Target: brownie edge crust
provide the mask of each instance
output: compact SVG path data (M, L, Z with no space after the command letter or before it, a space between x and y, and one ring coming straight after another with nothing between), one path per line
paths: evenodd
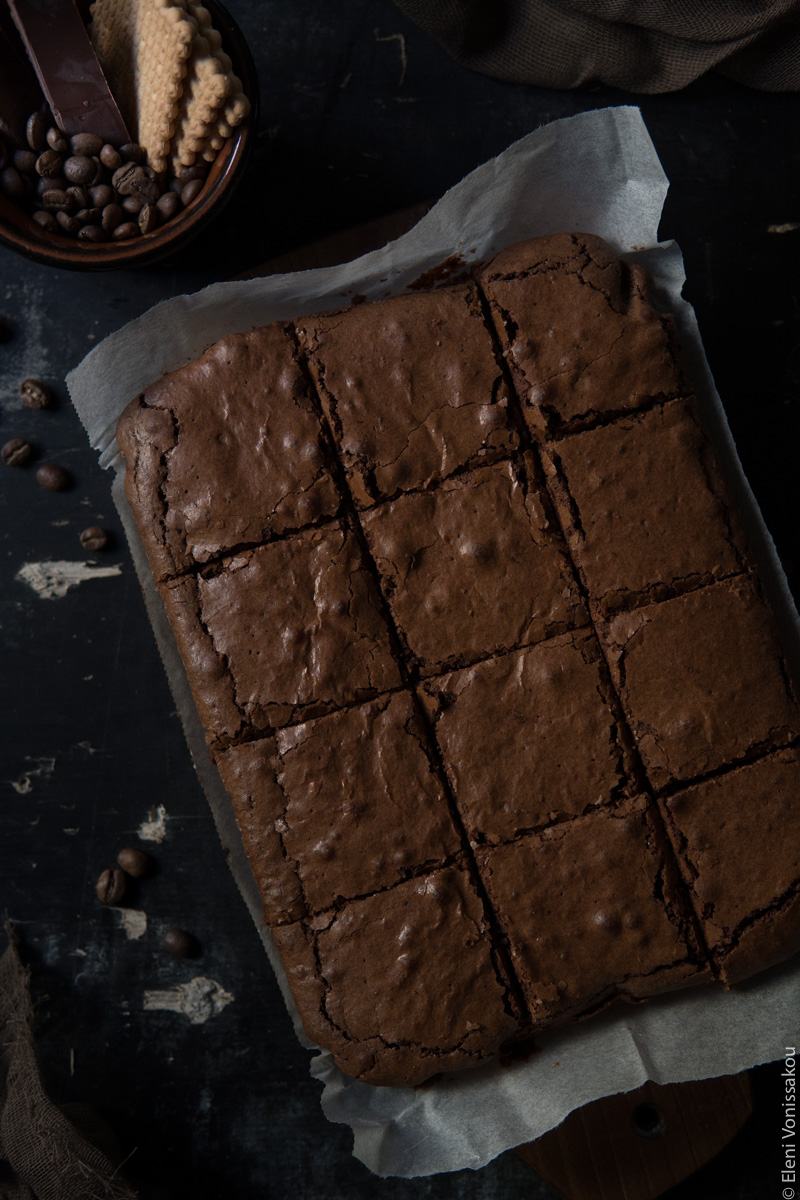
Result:
M800 715L793 683L739 518L680 360L673 322L648 302L649 278L594 235L568 232L511 246L477 269L471 282L234 333L133 399L116 430L126 465L125 487L216 763L230 799L271 932L304 1027L348 1075L373 1085L406 1086L516 1052L542 1030L587 1018L606 1006L700 984L731 986L800 950Z

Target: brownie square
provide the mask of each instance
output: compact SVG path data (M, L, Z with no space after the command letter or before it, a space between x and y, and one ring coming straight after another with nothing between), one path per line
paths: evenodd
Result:
M357 505L361 507L431 483L468 464L509 451L517 445L517 434L509 427L507 389L473 284L424 294L406 295L300 321L297 327Z
M731 984L786 958L800 948L800 752L795 748L783 750L682 791L661 803L703 933L722 981Z
M547 447L544 459L550 487L575 561L586 582L590 598L608 612L643 601L662 599L743 570L746 542L729 504L727 492L714 455L698 423L694 400L679 399L651 410L630 415L615 424L570 436Z
M125 489L156 579L161 581L246 544L256 544L336 514L341 501L326 465L322 428L312 404L288 326L276 324L247 333L229 336L212 347L197 361L160 379L132 402L119 419L117 437L126 460Z
M614 617L602 631L613 675L649 778L655 788L700 777L721 766L783 743L800 733L800 721L769 612L750 577L745 575Z
M615 809L600 809L502 846L481 848L476 853L479 870L499 924L507 938L512 964L536 1026L562 1020L595 1009L614 998L637 999L698 981L700 958L689 913L683 908L677 872L643 797L627 800Z
M334 714L279 730L275 736L228 749L217 758L220 771L230 792L254 871L259 871L264 850L279 851L275 862L289 862L305 902L304 914L315 914L347 899L383 890L425 867L431 869L461 851L461 839L450 814L447 800L427 752L425 730L411 694L401 692ZM278 923L267 914L268 923Z
M524 467L505 462L454 477L430 492L407 495L363 514L362 524L398 629L422 673L454 667L562 632L588 620L570 565L531 479L532 463L528 455Z
M473 1066L492 1058L507 1039L517 1033L518 1019L506 980L497 965L482 904L467 870L453 866L400 884L376 896L350 901L337 910L308 922L282 927L273 934L307 1035L330 1048L343 1072L373 1084L416 1084L438 1072Z
M576 631L424 683L424 701L429 710L442 757L464 825L473 844L505 842L563 816L572 816L621 796L627 784L626 755L599 647L594 636Z
M401 682L376 588L355 536L343 526L309 531L237 555L209 574L185 577L161 589L192 689L211 747L217 749L247 728L266 730L360 701L397 686Z
M517 244L498 254L479 275L528 425L536 436L554 435L561 429L585 425L601 415L636 408L654 398L670 398L686 389L676 358L676 340L670 318L655 311L648 301L648 279L642 268L621 262L602 239L588 234L561 234Z

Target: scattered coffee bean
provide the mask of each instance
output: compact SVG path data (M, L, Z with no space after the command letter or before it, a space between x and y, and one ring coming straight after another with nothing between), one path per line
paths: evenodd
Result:
M91 552L97 552L106 548L109 541L109 537L106 531L98 526L90 526L83 530L80 535L80 542L83 548ZM118 859L121 867L125 865ZM135 872L129 872L131 875Z
M158 200L156 206L162 217L162 219L167 220L173 216L178 210L180 206L180 198L174 191L167 191Z
M103 209L108 205L116 202L116 197L113 188L106 184L100 184L89 188L90 206Z
M51 127L47 132L46 137L47 145L53 150L61 154L67 153L70 149L69 144L64 134L56 127Z
M108 240L108 235L99 225L93 224L87 224L82 226L77 235L78 240L96 243L104 242Z
M68 236L72 237L76 236L81 227L80 222L66 212L59 211L55 214L56 228ZM52 217L51 213L45 213L41 214L34 214L35 217L41 215Z
M23 402L27 407L39 410L52 406L53 396L51 391L46 385L35 379L27 378L20 383L19 390L20 396Z
M40 152L45 148L46 142L47 123L42 113L36 112L29 117L26 127L26 139L31 150Z
M20 172L29 174L34 172L37 160L37 155L32 150L18 150L14 152L12 162L14 167Z
M42 228L47 232L59 234L60 230L57 218L66 215L58 212L55 217L51 212L41 210L32 214L32 219Z
M171 928L164 933L163 940L163 947L177 957L189 958L195 956L198 950L198 945L193 936L185 931L175 928Z
M24 199L26 190L22 177L18 171L12 166L7 166L0 174L0 188L7 199L15 203L19 203Z
M130 162L141 165L146 162L146 152L142 146L136 143L126 143L119 147L119 152L123 161Z
M126 221L116 227L113 231L112 236L113 240L117 241L126 240L137 236L141 233L138 224L128 221Z
M201 179L195 178L185 184L181 192L181 200L185 208L193 202L203 188L205 182Z
M35 171L40 177L51 179L56 176L64 175L69 179L66 170L62 171L62 158L56 151L49 149L41 154L35 161ZM70 182L81 182L78 180L70 180Z
M134 878L140 878L149 873L152 867L152 861L148 855L135 848L127 847L120 850L117 856L117 863L126 873Z
M159 213L155 204L145 204L139 214L138 223L142 234L147 234L154 231L159 226Z
M104 870L99 877L96 886L96 893L101 903L108 905L119 905L125 895L126 885L124 872L116 868Z
M82 156L72 156L65 160L63 166L63 173L70 182L79 185L88 184L93 180L96 173L96 165L91 158Z
M79 133L74 135L70 139L70 148L73 155L89 157L100 153L104 143L102 138L92 133Z
M109 144L105 144L101 149L99 153L100 162L108 169L112 171L116 170L122 164L122 157L118 150Z
M46 489L52 491L64 491L70 486L71 480L69 473L62 467L53 463L44 463L37 469L36 476L37 482Z
M4 444L0 452L3 462L10 466L21 466L27 463L30 459L32 453L32 449L31 445L21 438L14 438Z

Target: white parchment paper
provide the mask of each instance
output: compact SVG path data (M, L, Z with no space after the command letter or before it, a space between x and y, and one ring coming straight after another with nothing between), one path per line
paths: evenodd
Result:
M117 417L132 397L164 373L191 361L225 334L341 305L356 292L370 299L396 293L453 254L475 263L509 244L528 237L573 230L598 233L627 257L645 263L655 281L655 304L674 313L706 419L743 513L796 675L800 627L773 545L741 470L704 355L693 312L680 296L684 278L681 254L674 243L657 244L657 230L668 183L637 108L623 107L587 113L540 128L464 178L404 237L345 266L217 285L166 301L99 344L67 379L73 401L103 464L117 469L113 491L129 540L157 639L195 761L235 877L269 952L300 1038L307 1045L261 914L260 901L222 785L207 756L202 731L180 660L121 486L123 464L113 435ZM799 1040L800 966L795 960L726 993L713 987L679 993L638 1006L621 1005L587 1022L541 1037L539 1050L526 1061L451 1074L423 1089L376 1088L343 1077L326 1051L316 1056L310 1069L324 1082L323 1108L330 1119L352 1125L355 1153L374 1173L409 1177L483 1165L504 1150L541 1135L579 1106L607 1094L634 1089L647 1080L666 1083L733 1073L779 1057Z

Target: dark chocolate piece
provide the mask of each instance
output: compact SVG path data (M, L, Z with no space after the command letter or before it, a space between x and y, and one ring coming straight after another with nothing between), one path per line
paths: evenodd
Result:
M308 1036L331 1048L338 1065L349 1075L377 1085L416 1084L438 1072L461 1069L490 1060L518 1031L520 1017L507 984L495 960L483 907L467 870L451 867L401 884L375 896L346 903L340 910L301 924L279 927L273 935Z
M405 496L363 514L362 523L397 626L423 673L463 664L533 642L586 622L587 615L561 542L546 513L533 480L530 456L523 468L509 461L453 477L432 491Z
M518 437L509 426L507 390L473 285L422 294L408 295L298 322L298 329L338 446L356 504L361 507L408 490L423 487L461 467L514 450Z
M582 426L601 415L618 413L682 393L687 389L676 359L676 341L671 319L655 311L648 301L648 279L642 268L621 262L602 239L588 234L559 234L515 245L497 255L481 270L480 277L527 421L535 436L556 435L561 429Z
M704 935L721 979L730 985L785 959L800 946L800 753L796 748L783 750L682 791L661 803Z
M602 632L619 694L652 785L658 789L676 781L687 781L786 742L800 734L800 714L789 686L782 655L769 613L751 578L745 575L615 617Z
M73 0L8 0L12 16L22 38L42 89L59 128L68 135L90 132L101 136L106 143L122 144L131 139L93 48L89 36Z
M674 863L643 798L634 798L613 809L604 808L504 846L477 850L478 867L510 949L512 963L522 987L535 1026L551 1024L594 1011L615 999L636 1000L665 991L707 980L690 915L683 902Z
M547 446L544 465L572 555L585 580L591 599L606 612L673 595L742 571L746 561L745 537L731 508L715 456L699 425L694 400L678 399L663 406L628 416L612 425L577 434Z
M424 694L456 801L472 843L508 841L522 833L617 799L627 787L626 751L609 695L610 690L597 641L587 633L577 631L424 683Z
M165 376L130 404L118 421L117 436L126 461L125 492L137 515L154 574L160 581L245 545L254 545L337 513L340 501L326 464L322 434L287 326L275 325L221 340L192 365Z

